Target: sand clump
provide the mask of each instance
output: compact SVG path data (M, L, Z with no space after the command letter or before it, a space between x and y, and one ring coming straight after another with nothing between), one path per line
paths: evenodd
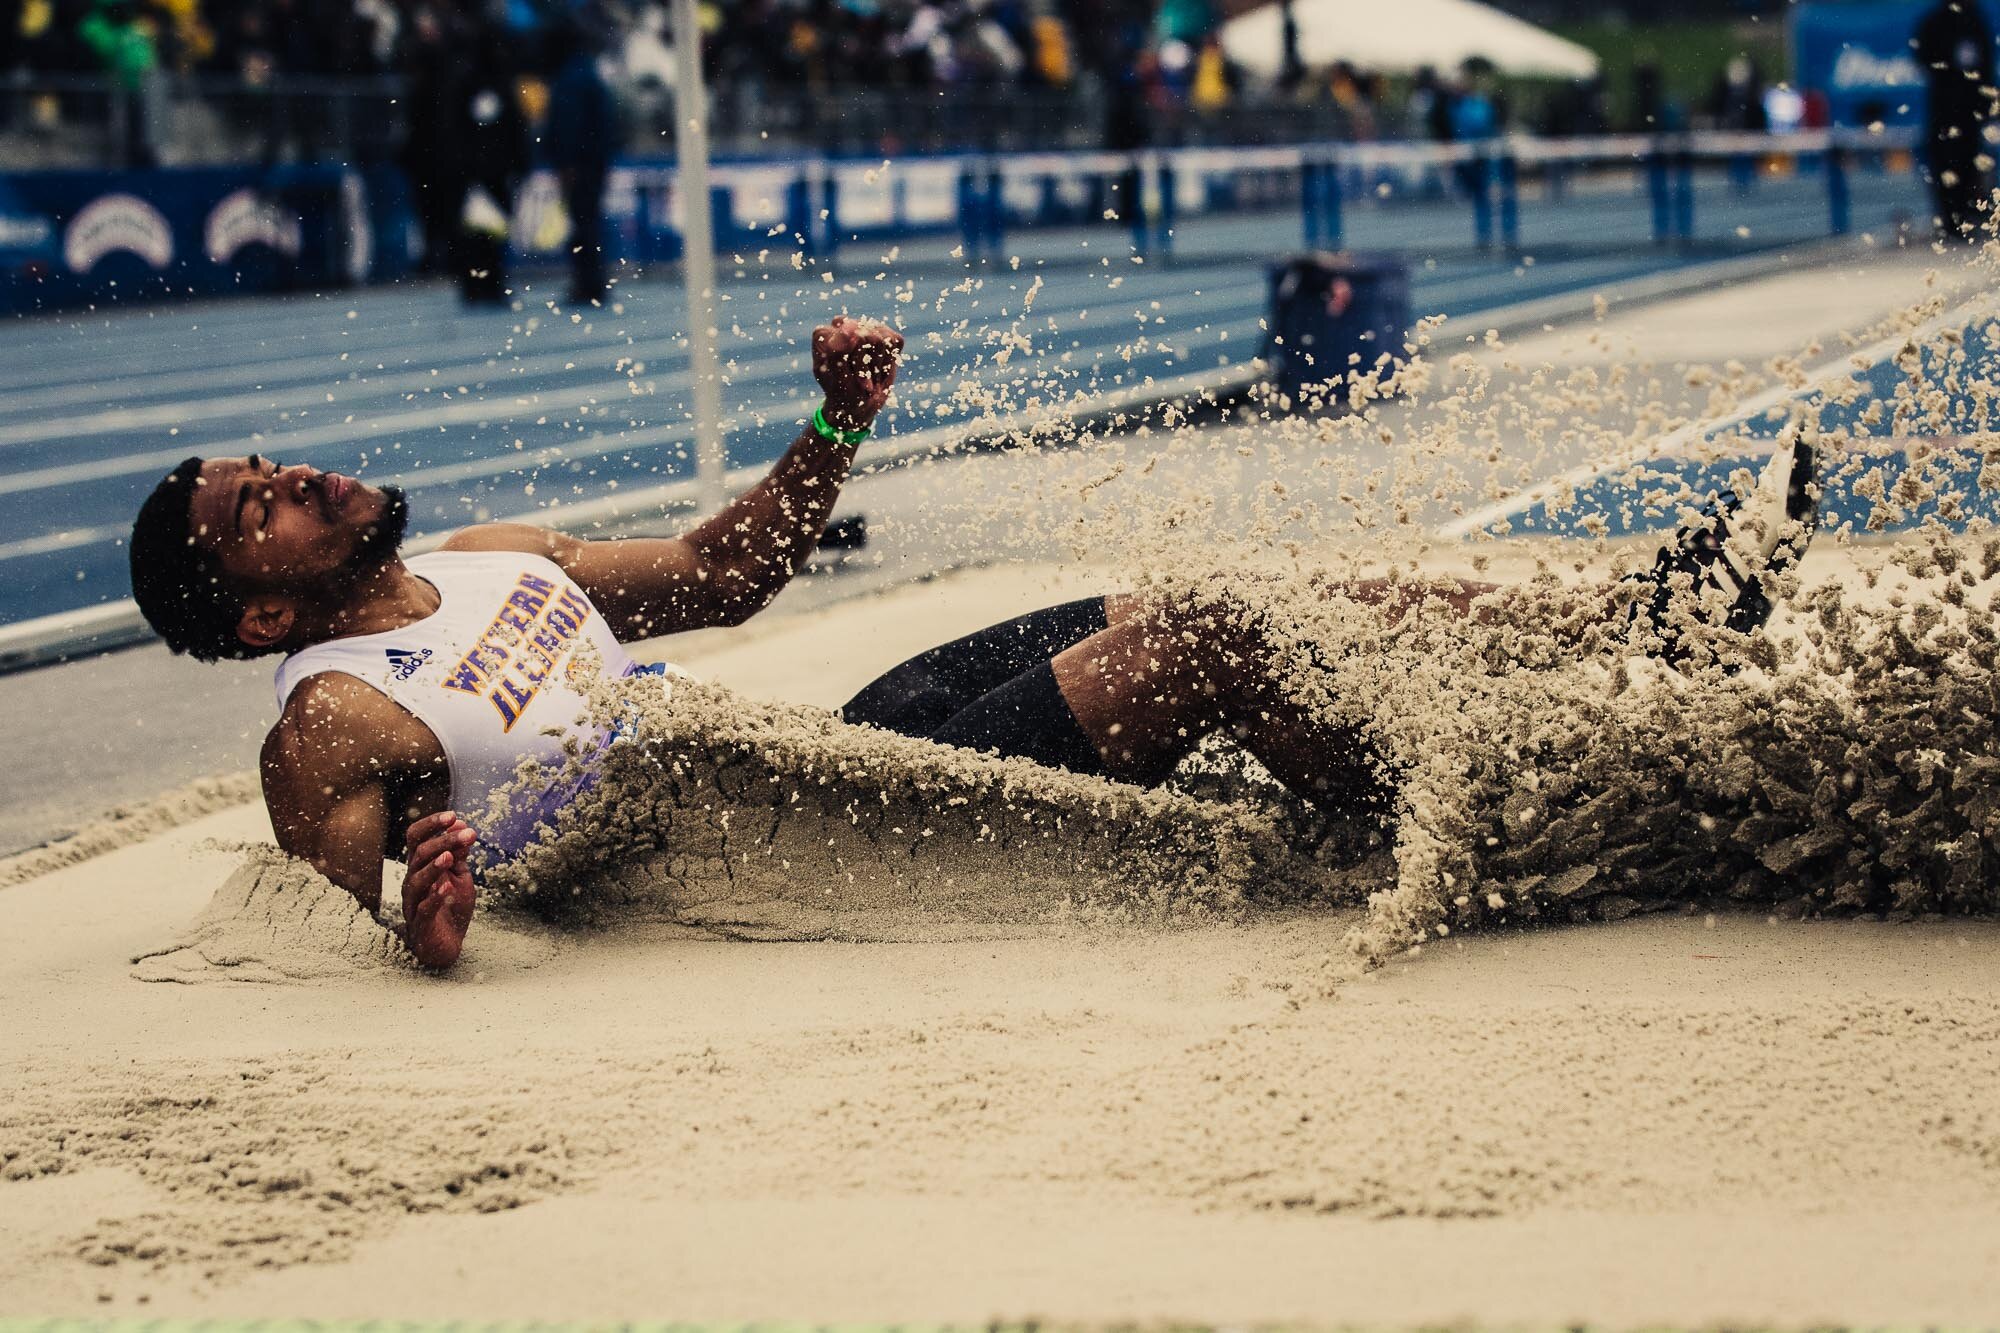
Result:
M268 845L230 845L239 862L194 920L168 942L132 957L130 976L143 982L184 984L229 983L300 985L360 980L373 984L425 978L400 936L400 874L391 866L383 889L384 912L371 914L353 896L311 868ZM483 917L469 950L467 973L475 976L484 968L532 969L552 960L560 950L563 938L541 923L503 907Z
M716 685L639 677L600 684L593 701L602 721L626 733L591 759L598 780L518 860L488 870L483 885L492 898L569 920L658 917L743 938L906 938L943 931L1104 921L1193 923L1231 918L1273 881L1288 884L1293 894L1346 895L1335 867L1301 850L1281 806L1212 799L1177 789L1151 790L843 723L825 710L753 700Z
M358 976L414 973L414 966L399 938L386 929L353 896L302 863L267 845L240 848L240 864L176 941L132 958L132 975L141 981L183 983L221 979L245 982L292 983Z
M1380 689L1371 735L1399 784L1395 884L1372 896L1369 919L1349 942L1371 960L1470 926L1500 922L1602 919L1714 901L1790 913L1993 913L2000 908L1991 868L2000 846L2000 766L1994 759L2000 716L1993 615L2000 592L2000 541L1966 547L1943 541L1926 553L1907 547L1892 553L1904 590L1877 606L1832 583L1806 590L1793 609L1795 632L1723 645L1715 662L1681 673L1610 652L1547 669L1521 663L1566 652L1537 617L1525 650L1520 626L1444 622L1403 681L1373 660L1356 668ZM1450 707L1423 708L1417 695L1436 683Z

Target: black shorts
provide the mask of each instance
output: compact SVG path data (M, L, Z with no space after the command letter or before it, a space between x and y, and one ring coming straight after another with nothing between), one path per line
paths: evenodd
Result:
M1080 773L1101 774L1105 771L1094 745L1082 731L1057 685L1050 661L1067 648L1107 628L1103 597L1091 597L1047 608L984 629L911 658L869 683L840 709L843 720L975 750L998 753Z

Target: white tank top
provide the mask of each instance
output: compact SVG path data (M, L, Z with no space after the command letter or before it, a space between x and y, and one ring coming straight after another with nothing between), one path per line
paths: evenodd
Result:
M603 671L618 675L675 672L671 667L640 667L628 656L584 591L550 560L525 553L436 552L408 559L408 568L436 588L441 600L436 612L400 630L328 640L289 656L277 671L276 688L280 712L299 683L322 673L339 672L377 689L429 727L449 763L451 806L472 824L486 853L512 857L532 838L534 826L588 784L555 783L538 793L511 794L505 812L494 813L495 793L514 779L524 759L556 768L564 764L570 740L592 750L604 740L603 729L588 722L579 683L587 686L585 642L595 649Z

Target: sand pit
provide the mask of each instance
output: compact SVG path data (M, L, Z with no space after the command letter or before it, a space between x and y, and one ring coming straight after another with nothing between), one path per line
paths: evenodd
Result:
M1678 677L1634 666L1583 603L1649 549L1644 539L1431 543L1442 466L1478 491L1477 443L1508 421L1544 443L1494 472L1548 475L1574 422L1516 420L1489 367L1466 365L1437 422L1409 428L1439 467L1342 455L1339 425L1265 437L1109 438L1042 460L1006 504L1051 551L1118 550L1109 568L1008 565L849 601L697 643L660 645L710 684L614 703L644 712L598 789L514 874L496 876L457 970L428 978L325 882L254 849L270 832L253 804L18 871L0 894L0 1308L53 1313L401 1318L1132 1319L1545 1322L1978 1321L2000 1303L2000 1003L1991 881L1994 557L1979 536L1823 539L1783 589L1792 604L1766 634ZM1227 757L1161 793L1068 778L838 727L824 711L906 653L1021 610L1111 584L1185 593L1218 565L1316 667L1320 706L1369 723L1407 801L1385 838L1330 837ZM1395 630L1307 587L1323 573L1390 573L1413 589L1478 577L1529 590L1472 627L1422 608ZM1248 450L1277 482L1232 491L1158 482L1178 466L1215 476ZM1344 567L1323 552L1361 531L1381 540ZM1610 434L1664 428L1635 397ZM1564 389L1602 418L1611 389Z
M981 922L963 913L860 913L861 945L828 939L745 946L644 904L623 921L551 931L526 914L493 913L450 980L420 977L398 963L371 922L238 846L262 821L246 806L9 889L0 996L13 1014L0 1125L0 1301L14 1309L342 1316L627 1317L666 1307L700 1317L976 1318L1013 1314L1449 1319L1968 1318L1992 1302L1997 1065L1999 932L1987 921L1766 921L1766 914L1674 912L1616 925L1452 936L1324 995L1361 909L1264 907L1048 920L1036 894ZM806 642L832 624L890 642L935 620L949 583L829 610L821 624L776 622L764 649ZM997 570L962 581L990 606L1044 595L1042 576ZM725 680L733 657L770 661L741 640L693 664ZM1854 557L1831 551L1811 577L1853 578ZM800 661L795 695L840 689Z

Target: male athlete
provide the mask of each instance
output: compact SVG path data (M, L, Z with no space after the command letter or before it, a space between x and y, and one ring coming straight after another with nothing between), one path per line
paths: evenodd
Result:
M525 760L559 765L569 741L590 745L576 673L590 660L616 675L639 672L622 642L743 621L773 600L815 548L855 455L892 390L903 339L887 327L840 318L813 332L813 372L826 397L811 424L759 484L680 538L588 540L522 524L483 524L455 532L436 553L399 556L407 509L398 490L259 457L185 461L154 490L136 519L130 556L136 601L171 649L207 660L287 654L276 675L281 714L262 749L265 796L279 844L380 913L384 859L402 842L404 940L421 965L442 970L456 962L474 911L473 842L500 856L516 854L563 791L491 819L482 813ZM1115 594L1047 608L932 650L876 679L841 710L845 720L1086 773L1156 784L1208 733L1225 726L1283 782L1317 802L1366 799L1372 785L1360 738L1313 721L1275 686L1265 645L1253 630ZM1706 589L1715 616L1745 630L1769 615L1752 568L1810 518L1810 453L1781 450L1761 484L1748 557L1723 547L1724 525L1684 533L1661 556L1651 617L1671 657L1677 642L1664 614L1669 583ZM1383 589L1354 588L1361 600L1382 600Z

